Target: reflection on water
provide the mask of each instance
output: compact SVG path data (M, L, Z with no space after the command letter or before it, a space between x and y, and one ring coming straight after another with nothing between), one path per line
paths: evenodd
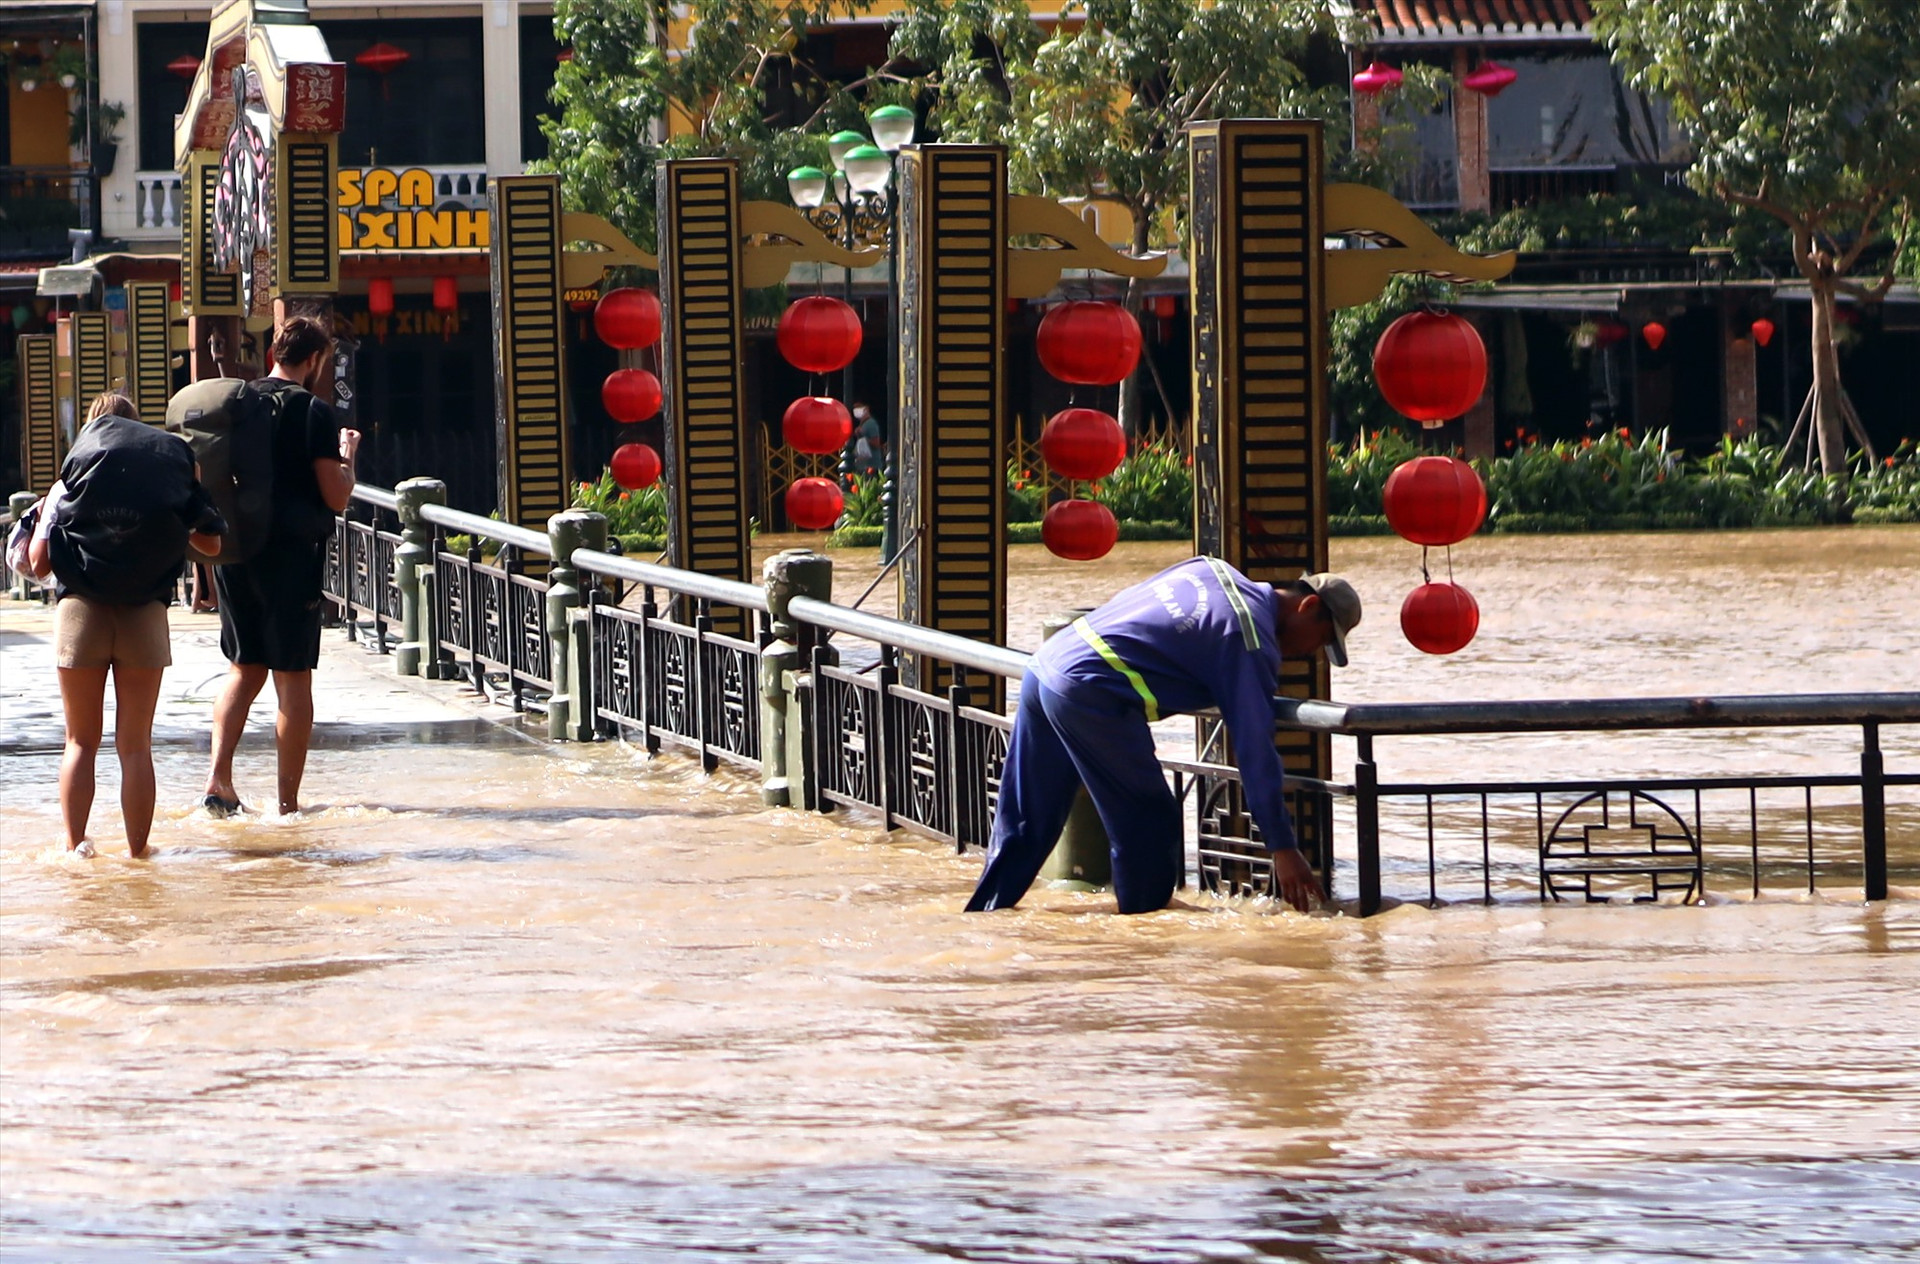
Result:
M1107 896L1045 890L1005 914L958 914L979 861L853 820L762 810L751 780L621 748L397 741L316 749L307 817L221 821L163 802L154 862L67 860L53 845L52 752L9 746L0 791L0 1183L7 1259L667 1259L1294 1260L1904 1259L1920 1246L1919 904L1784 894L1699 908L1400 907L1368 922L1196 896L1159 915L1118 919ZM1558 690L1633 693L1920 687L1896 581L1913 590L1920 532L1841 533L1860 591L1816 568L1827 534L1728 537L1714 566L1694 537L1594 543L1613 588L1646 582L1701 615L1694 591L1759 595L1708 624L1657 611L1613 639L1548 612L1581 607L1556 541L1474 541L1455 562L1488 611L1485 661L1355 667L1350 696L1546 696ZM1371 602L1365 654L1392 661L1392 605L1410 547L1374 540L1342 560ZM1791 620L1790 586L1764 580L1786 565L1850 614L1847 651ZM1760 625L1774 645L1712 680L1692 671ZM1446 770L1457 747L1397 743L1395 776ZM174 742L158 751L162 786L192 786L203 752ZM1585 743L1518 742L1508 757L1538 767L1581 758ZM1629 737L1604 748L1621 769L1662 764L1671 748ZM1502 871L1516 895L1534 881L1519 821ZM1018 623L1037 624L1038 565L1021 555ZM1913 767L1913 735L1888 730L1889 767ZM271 753L247 747L240 775L264 785ZM1496 619L1491 592L1528 606ZM1768 759L1772 735L1737 748ZM1686 553L1660 572L1655 549Z

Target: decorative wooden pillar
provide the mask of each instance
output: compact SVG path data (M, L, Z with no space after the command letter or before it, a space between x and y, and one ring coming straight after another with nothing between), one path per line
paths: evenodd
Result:
M908 145L898 158L900 258L901 366L897 432L901 532L914 535L901 560L899 617L934 629L998 645L1005 644L1006 616L1004 344L1007 254L1006 155L1001 145ZM936 664L913 664L907 679L918 689L939 693L951 685L951 672Z
M539 175L495 177L489 180L492 231L490 259L495 358L496 437L499 471L497 507L504 521L545 531L548 519L571 505L571 470L565 402L565 334L561 279L561 214L559 178Z
M676 567L740 582L753 582L749 512L745 495L745 414L741 381L743 264L741 239L738 162L731 159L666 160L658 166L658 248L663 325L661 355L669 519L669 560ZM715 610L715 627L732 635L745 635L743 612Z
M135 282L127 284L127 342L126 375L127 392L132 399L142 420L155 425L163 425L166 405L171 393L171 335L167 284L163 282Z
M1327 568L1328 548L1325 460L1327 417L1322 124L1316 121L1232 120L1194 124L1190 129L1196 551L1221 558L1255 580L1278 584ZM1329 739L1295 732L1279 734L1276 742L1289 773L1324 778L1331 768ZM1291 698L1328 698L1328 669L1321 656L1282 663L1281 692ZM1304 845L1317 849L1325 823L1305 818L1296 822Z
M53 334L23 335L17 339L16 352L21 395L21 470L25 489L42 496L56 480L67 449L59 422L55 339Z
M1721 341L1723 352L1722 377L1723 384L1723 433L1737 440L1744 439L1754 434L1757 424L1758 399L1756 346L1739 312L1723 304L1720 311Z

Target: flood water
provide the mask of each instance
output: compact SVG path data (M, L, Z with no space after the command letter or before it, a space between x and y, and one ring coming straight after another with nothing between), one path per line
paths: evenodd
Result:
M52 794L59 731L42 614L9 607L0 626L0 1257L24 1260L1300 1260L1304 1261L1897 1260L1920 1254L1920 892L1869 906L1843 888L1674 906L1542 906L1517 889L1494 903L1403 904L1369 920L1184 894L1176 909L1123 920L1105 895L1042 890L1008 913L961 915L979 860L863 821L761 809L752 780L612 744L555 748L489 722L447 686L395 687L375 658L327 657L304 817L212 821L196 808L204 712L220 667L208 621L179 618L157 749L162 805L150 863L126 859L106 753L91 862L62 855ZM1400 641L1394 611L1418 578L1419 550L1394 540L1335 541L1334 559L1369 603L1336 695L1357 701L1920 689L1920 529L1472 540L1452 561L1484 611L1480 637L1453 660L1427 659ZM1415 778L1496 760L1502 776L1775 768L1857 761L1859 735L1801 730L1703 744L1701 735L1381 741L1382 775ZM1178 545L1124 545L1107 561L1073 569L1016 551L1011 640L1030 648L1047 613L1097 600L1181 554ZM1896 866L1920 864L1920 807L1907 792L1889 817ZM271 749L256 732L238 761L243 794L271 785ZM1889 771L1920 767L1920 732L1883 730ZM843 596L872 575L868 553L842 559Z

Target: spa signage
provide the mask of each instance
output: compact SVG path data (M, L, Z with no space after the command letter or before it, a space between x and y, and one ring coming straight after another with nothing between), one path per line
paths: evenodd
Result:
M457 197L437 198L437 174L422 168L374 168L340 168L337 177L337 212L340 249L350 251L405 251L443 248L484 251L489 246L489 211L462 206Z

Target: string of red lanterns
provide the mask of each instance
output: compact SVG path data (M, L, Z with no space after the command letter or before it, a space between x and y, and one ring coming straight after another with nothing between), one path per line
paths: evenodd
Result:
M1051 306L1036 329L1036 354L1044 370L1057 379L1076 385L1109 386L1124 381L1137 367L1144 343L1138 320L1121 304L1108 301L1072 300ZM1125 460L1126 439L1117 419L1101 410L1069 406L1047 421L1040 439L1041 456L1051 471L1073 481L1105 479ZM1070 498L1050 505L1042 518L1042 542L1053 555L1069 560L1093 560L1106 555L1118 540L1118 521L1108 507L1090 499Z

